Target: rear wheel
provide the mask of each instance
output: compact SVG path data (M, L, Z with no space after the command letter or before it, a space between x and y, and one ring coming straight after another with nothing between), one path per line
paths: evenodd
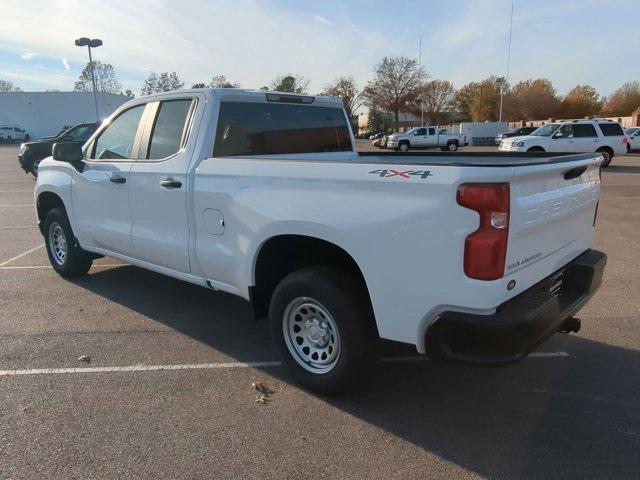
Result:
M447 144L447 150L453 152L457 151L458 150L458 146L457 142L451 142Z
M275 289L270 305L269 320L273 338L287 367L298 382L313 391L326 395L342 393L360 384L366 378L377 357L378 337L368 296L359 286L359 282L350 275L329 267L319 266L298 270L285 277Z
M50 262L56 272L65 277L70 278L86 274L90 268L92 263L92 258L90 254L81 249L74 236L65 211L60 208L54 208L48 212L44 225L45 245Z
M410 146L409 142L405 141L399 143L398 150L402 152L408 152L410 147Z
M603 163L602 161L601 167L605 168L609 166L612 160L613 156L613 152L611 149L607 148L601 148L596 151L596 153L600 153L601 154L603 158Z

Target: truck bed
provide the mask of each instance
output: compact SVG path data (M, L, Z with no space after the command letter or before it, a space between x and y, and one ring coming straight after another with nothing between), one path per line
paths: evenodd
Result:
M388 164L434 166L461 166L506 167L554 164L592 159L599 154L593 153L579 153L581 154L551 152L511 153L467 152L386 152L382 153L374 152L360 152L358 155L365 164Z

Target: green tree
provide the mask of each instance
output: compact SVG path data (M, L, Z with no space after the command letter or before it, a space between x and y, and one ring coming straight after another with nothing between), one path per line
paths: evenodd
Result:
M141 95L146 95L180 89L184 87L184 81L183 83L175 72L163 72L159 74L150 71L150 74L144 83L141 89Z
M201 88L205 88L208 86L204 83L194 83L191 88L196 89Z
M374 70L375 78L370 81L365 89L365 93L369 104L394 114L395 129L398 130L399 111L407 111L407 102L416 96L416 89L427 77L426 73L416 60L405 57L384 57L380 63L375 66Z
M95 77L96 91L101 92L118 93L122 91L122 86L115 74L113 65L95 60L93 62L93 69ZM74 85L74 91L81 92L93 92L91 65L88 61Z
M310 83L310 81L301 76L295 76L291 74L281 75L273 79L270 84L269 90L282 92L286 92L302 94L306 93Z
M12 82L5 80L0 79L0 92L18 92L22 91L20 88L15 86Z

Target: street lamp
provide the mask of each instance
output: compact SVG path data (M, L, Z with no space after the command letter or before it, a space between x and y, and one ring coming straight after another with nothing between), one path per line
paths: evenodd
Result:
M99 120L98 104L97 100L96 85L94 70L94 67L92 59L91 48L97 48L103 44L102 40L98 39L90 39L86 37L82 37L75 40L75 45L81 47L87 46L89 55L89 62L90 66L93 89L95 109L96 113L96 119Z

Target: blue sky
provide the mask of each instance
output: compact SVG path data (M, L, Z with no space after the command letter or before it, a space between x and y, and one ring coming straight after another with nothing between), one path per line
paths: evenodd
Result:
M86 50L74 46L73 40L80 36L100 37L105 45L96 50L94 58L112 64L124 87L138 92L149 71L177 71L187 85L205 81L220 73L248 88L259 88L280 73L295 73L310 79L312 93L339 75L353 75L362 86L371 78L373 66L385 55L418 56L419 36L423 36L422 62L432 78L449 79L458 87L467 82L505 73L509 14L512 0L335 1L242 0L226 1L200 0L48 0L4 0L0 41L0 79L8 80L25 90L70 89L87 60ZM562 94L578 83L589 83L606 96L625 81L640 80L640 29L637 22L624 20L637 17L639 4L625 0L515 0L510 78L512 83L529 78L548 77Z

